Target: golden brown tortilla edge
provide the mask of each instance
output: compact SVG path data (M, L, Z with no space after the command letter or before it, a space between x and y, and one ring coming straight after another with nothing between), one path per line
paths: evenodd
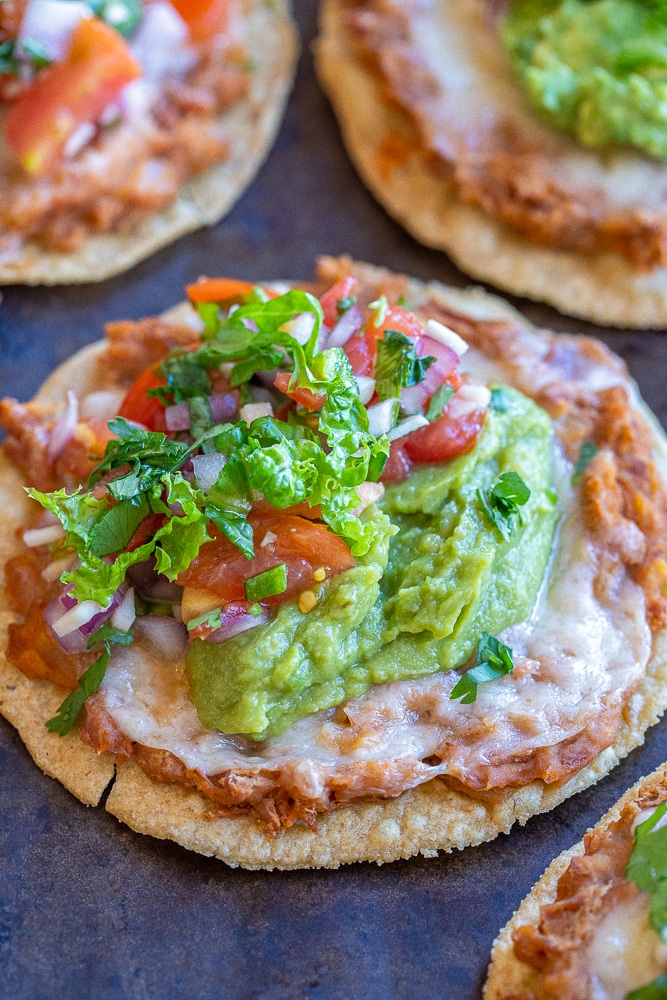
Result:
M337 116L345 145L364 183L392 217L423 245L446 252L458 267L478 280L488 281L502 290L552 305L565 314L602 324L640 329L667 327L667 268L648 274L638 271L625 259L610 253L589 254L552 250L534 243L480 209L459 199L442 179L435 175L417 148L407 162L383 176L378 157L381 142L388 133L401 133L409 140L404 119L382 101L378 81L355 57L342 24L343 0L324 0L320 13L320 36L315 45L317 74Z
M584 851L583 839L562 853L552 862L521 903L509 921L500 932L494 943L482 1000L502 1000L506 997L529 988L535 977L535 970L519 961L514 954L512 934L515 929L524 925L538 926L540 919L540 908L556 899L557 884L573 857L582 855ZM600 833L618 819L624 807L636 799L642 790L662 781L667 773L667 762L650 774L639 779L607 812L592 828Z
M253 12L249 31L251 47L259 68L252 80L250 96L220 117L231 137L231 152L228 159L185 183L176 201L165 209L152 215L128 233L93 234L87 237L80 249L72 253L45 251L32 241L24 242L18 260L5 260L0 263L0 284L53 285L87 283L105 280L123 272L184 235L202 227L214 225L229 211L258 172L269 153L281 124L294 77L299 47L296 27L290 15L290 0L274 0L271 6L260 0L252 0Z
M515 791L499 804L486 802L452 790L437 779L389 801L353 804L321 817L316 832L299 823L271 840L253 815L209 821L205 815L211 804L197 792L150 780L133 761L120 765L106 804L108 811L137 832L171 840L200 853L218 857L229 865L250 868L274 868L337 867L341 864L367 860L384 863L420 853L426 856L482 843L541 812L545 812L607 774L621 758L643 742L645 731L654 724L667 706L667 630L654 637L654 645L646 676L624 710L624 722L615 742L561 788L550 788L537 781ZM45 706L41 692L32 693L34 685L58 690L47 682L24 680L16 700L26 699L26 716L42 711L37 723L24 743L41 768L56 777L84 802L81 776L90 765L92 751L81 743L75 733L65 738L53 737L41 726L62 700L59 692ZM102 341L81 350L55 370L34 397L39 402L64 402L67 389L74 387L81 394L102 387L103 369L96 362L106 347ZM434 298L458 310L468 308L477 319L509 318L521 315L501 299L478 289L463 290L408 278L407 296ZM13 529L20 524L28 503L21 492L19 476L4 456L0 455L0 499L13 520L0 541L0 566L21 547ZM654 438L657 464L667 480L667 438L656 420L645 407ZM115 760L109 754L92 760L102 764L106 778L99 794L111 779ZM379 281L386 272L371 265L360 265L368 281ZM67 753L55 762L50 740L67 740ZM9 667L0 657L1 681ZM42 766L47 757L52 769ZM0 712L8 716L0 703Z

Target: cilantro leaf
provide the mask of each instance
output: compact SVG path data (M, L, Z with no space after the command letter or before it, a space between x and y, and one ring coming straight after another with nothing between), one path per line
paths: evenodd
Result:
M580 480L583 473L586 467L590 461L598 451L596 444L592 441L585 441L581 444L579 457L574 470L571 481L572 485L576 485Z
M105 675L110 659L110 645L108 644L99 658L86 670L79 680L77 688L68 695L58 709L55 716L46 722L46 727L49 732L63 736L67 735L74 728L79 714L85 702L99 687Z
M663 940L667 940L667 827L655 828L658 822L664 815L667 810L667 803L662 803L645 822L638 825L635 831L633 850L625 872L625 877L636 884L638 888L651 893L650 914L650 924Z
M427 369L437 360L432 356L421 358L417 356L414 343L399 331L387 330L383 339L377 342L377 358L375 374L376 382L376 392L381 400L398 397L403 386L412 386L424 380Z
M654 981L627 994L625 1000L667 1000L667 973L661 973Z
M503 540L509 541L516 529L516 521L521 519L519 507L525 505L530 497L530 490L516 471L501 474L496 484L488 491L477 489L477 496L488 522L497 528Z
M130 632L124 632L114 628L109 621L91 635L88 641L87 646L90 651L99 645L108 643L117 645L126 646L133 644L134 638Z
M451 701L461 697L461 704L470 704L476 701L478 685L498 679L512 672L514 667L512 650L498 639L487 632L483 632L478 645L477 666L466 671L455 686L450 695Z
M428 409L426 413L426 418L431 422L437 419L441 416L446 405L454 394L454 389L450 384L446 383L438 388L431 398Z
M219 607L204 613L188 621L186 627L188 631L192 631L200 626L205 624L218 629L221 625L221 614L222 608Z
M137 498L125 500L109 508L95 523L91 530L89 537L90 547L96 555L101 557L123 551L141 523L152 510L145 496L141 495Z

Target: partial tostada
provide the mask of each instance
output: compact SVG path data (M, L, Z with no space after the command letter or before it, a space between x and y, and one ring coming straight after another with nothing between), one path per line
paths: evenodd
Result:
M605 324L633 327L667 326L667 20L662 4L648 0L324 0L318 49L318 73L338 115L348 150L365 182L387 209L422 243L446 251L464 271L506 290L555 305L560 311Z
M110 0L13 0L0 6L0 283L55 284L98 281L125 270L183 234L218 221L232 207L263 162L279 126L294 72L297 44L287 0Z

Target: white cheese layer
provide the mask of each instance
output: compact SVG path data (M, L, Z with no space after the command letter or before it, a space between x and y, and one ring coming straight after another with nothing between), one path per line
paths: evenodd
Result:
M588 962L592 983L591 1000L625 1000L628 993L653 981L658 975L667 970L667 956L658 934L649 926L649 912L650 898L648 893L641 894L610 909L596 929L595 935L588 949Z

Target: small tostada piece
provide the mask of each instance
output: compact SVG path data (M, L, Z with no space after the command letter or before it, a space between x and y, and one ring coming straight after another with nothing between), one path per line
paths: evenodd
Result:
M286 0L120 0L14 0L0 4L0 283L57 284L98 281L123 271L185 233L216 222L232 207L263 162L279 126L294 73L298 45Z

